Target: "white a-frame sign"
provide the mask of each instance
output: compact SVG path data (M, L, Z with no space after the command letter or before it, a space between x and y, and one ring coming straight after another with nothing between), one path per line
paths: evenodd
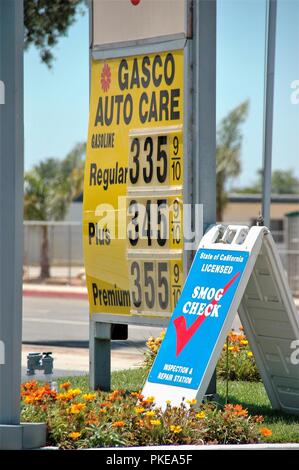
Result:
M289 289L281 263L270 231L265 227L229 226L225 229L220 225L212 227L202 238L180 298L170 319L166 334L143 390L143 396L154 396L156 405L165 408L166 400L170 400L173 406L180 404L183 398L201 401L206 391L232 323L238 311L270 400L273 407L291 413L299 413L299 366L294 349L299 343L299 316Z

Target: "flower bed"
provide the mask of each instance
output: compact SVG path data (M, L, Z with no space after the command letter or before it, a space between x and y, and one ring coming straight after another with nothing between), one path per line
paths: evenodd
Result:
M252 353L249 346L248 341L241 327L239 332L231 331L228 336L217 365L217 377L221 379L251 381L260 381L260 375L258 370ZM147 349L145 353L145 359L144 363L147 371L151 368L165 334L164 330L158 338L151 337L147 342Z
M131 392L120 390L116 390L110 393L101 392L87 393L78 388L71 388L70 383L62 383L58 392L51 389L49 385L40 385L35 381L22 384L22 420L34 422L46 421L48 428L48 443L63 448L76 448L122 446L161 445L169 444L254 443L264 436L268 437L271 433L270 429L260 426L263 420L261 416L250 417L248 411L240 405L226 405L221 409L215 403L204 404L197 408L195 400L182 403L180 407L172 407L170 402L166 403L167 407L164 412L155 407L154 397L144 397L138 392Z

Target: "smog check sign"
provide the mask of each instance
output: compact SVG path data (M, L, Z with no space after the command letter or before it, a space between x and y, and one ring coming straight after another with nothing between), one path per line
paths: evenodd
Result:
M198 390L209 365L210 360L228 314L249 257L249 252L243 251L238 251L207 249L199 249L193 263L182 293L173 314L159 352L150 373L146 387L150 388L151 383L167 385L173 387L181 387L189 389Z

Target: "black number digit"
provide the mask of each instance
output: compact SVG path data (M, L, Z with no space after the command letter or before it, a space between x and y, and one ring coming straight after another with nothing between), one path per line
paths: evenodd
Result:
M162 147L166 145L167 143L167 136L158 136L157 155L157 160L158 162L162 161L162 169L159 165L157 168L157 178L160 183L162 183L166 181L167 175L167 155L166 151Z
M167 274L168 270L168 264L166 262L162 262L158 263L158 289L163 288L164 290L164 294L163 294L159 292L158 295L158 301L160 308L164 310L168 308L169 302L169 289L168 280L166 276L162 274L165 273Z
M153 141L151 137L147 137L145 140L144 145L144 151L148 151L148 152L146 156L146 160L148 164L148 174L146 168L143 168L143 178L145 183L150 183L152 179L153 175L153 158L152 160L153 154Z
M172 170L173 180L179 180L181 176L181 165L179 161L176 161L172 163Z
M129 215L133 215L133 217L131 223L132 224L134 228L134 233L130 228L128 231L128 235L129 241L132 246L136 246L138 242L139 236L139 228L138 219L139 213L138 208L138 204L136 200L131 200L128 209Z
M157 218L158 229L157 234L157 241L159 245L160 246L164 246L166 243L168 232L168 220L166 215L161 211L166 207L167 209L167 201L166 199L162 199L157 201L157 213L158 211Z
M145 302L148 308L152 309L154 307L155 299L155 294L154 281L152 276L150 276L150 273L154 273L153 272L154 267L153 262L145 262L144 265L144 284L145 288L149 287L150 291L150 293L146 291L145 292Z
M178 264L174 264L173 270L174 278L175 283L178 283L179 282L180 272Z
M134 286L136 287L137 293L133 291L131 292L132 298L132 302L135 307L138 308L140 307L142 299L142 293L140 281L140 268L139 264L135 261L131 264L131 276L134 276Z
M179 140L177 136L174 136L173 140L174 154L176 156L178 155L179 149Z
M136 184L138 180L139 176L140 168L139 155L140 157L140 142L138 138L134 138L132 141L131 146L131 150L130 148L131 153L135 153L133 156L133 162L135 165L135 173L133 168L130 168L129 172L130 180L131 184Z
M144 215L142 227L142 238L146 237L148 242L148 246L152 246L152 238L151 219L151 200L147 200L144 212Z

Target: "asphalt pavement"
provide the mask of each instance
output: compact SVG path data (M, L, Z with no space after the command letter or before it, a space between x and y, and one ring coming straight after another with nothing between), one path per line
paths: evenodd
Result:
M88 300L79 299L44 297L23 297L23 338L22 371L23 379L26 379L26 357L29 352L35 352L52 351L54 358L54 368L55 376L75 375L88 373L89 361L88 339L89 335L89 317ZM162 328L152 327L129 326L129 340L112 342L112 370L117 370L138 367L142 361L147 339L151 336L158 336ZM37 376L43 377L38 371Z

